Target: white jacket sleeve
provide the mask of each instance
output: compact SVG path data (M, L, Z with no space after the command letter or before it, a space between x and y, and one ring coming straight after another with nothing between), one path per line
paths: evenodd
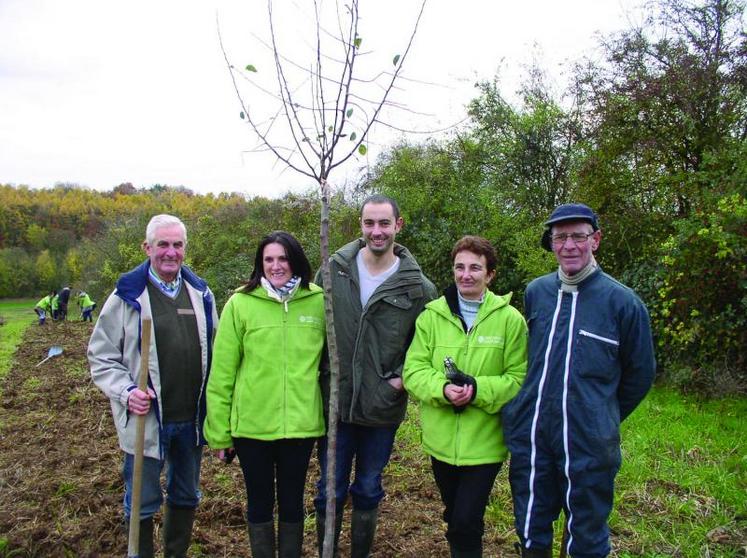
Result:
M116 295L111 294L102 309L89 342L87 354L90 366L92 379L108 398L126 406L130 391L137 386L133 376L138 369L139 363L134 363L128 355L128 348L132 343L133 339L128 339L127 335L134 336L137 344L138 331L126 331L125 326L128 322L132 322L133 316L127 316L128 313L136 314L135 310L129 307Z

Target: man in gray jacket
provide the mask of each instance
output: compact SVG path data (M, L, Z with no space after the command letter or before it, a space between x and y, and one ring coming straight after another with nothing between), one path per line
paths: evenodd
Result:
M205 415L204 391L210 364L213 337L218 320L213 295L206 283L183 264L187 240L185 226L178 218L168 215L157 215L149 221L143 248L149 258L136 268L120 277L114 291L104 304L89 343L88 356L93 380L110 400L120 446L124 454L123 474L125 483L124 512L128 522L131 507L136 420L133 415L145 415L145 436L140 519L140 558L153 556L153 517L163 502L160 480L161 469L166 465L167 505L164 514L163 539L165 556L184 557L189 546L195 510L200 498L199 479L203 439L202 428ZM141 323L143 318L152 318L153 332L150 342L148 389L145 393L136 386L140 362Z
M437 292L406 248L393 242L403 225L396 202L386 196L374 195L365 200L361 209L362 237L340 248L330 259L336 336L340 363L339 410L340 414L337 426L335 553L342 522L342 511L349 492L352 498L351 541L351 557L356 558L369 556L376 528L378 504L384 496L382 473L390 457L396 431L406 413L407 397L402 384L401 375L406 351L412 338L415 321L427 302L437 297ZM326 505L326 482L322 473L315 502L320 555L324 533L324 517ZM326 439L319 446L321 472L326 471ZM355 459L355 478L350 484L353 461ZM317 273L316 283L321 284L321 273Z

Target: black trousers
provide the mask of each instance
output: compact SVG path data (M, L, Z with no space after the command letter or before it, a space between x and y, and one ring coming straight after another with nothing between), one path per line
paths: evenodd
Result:
M484 515L491 490L502 463L494 463L471 466L456 466L445 463L431 457L432 470L445 507L443 518L447 525L446 537L451 546L459 550L468 551L481 548L484 529Z
M277 487L278 516L280 522L297 523L304 520L303 497L309 462L316 438L285 439L270 441L242 438L235 438L234 445L242 470L245 482L247 497L247 520L251 523L262 523L272 521Z

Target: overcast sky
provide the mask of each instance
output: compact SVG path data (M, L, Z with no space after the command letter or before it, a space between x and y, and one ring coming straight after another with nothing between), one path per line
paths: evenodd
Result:
M230 191L269 196L309 186L309 181L285 170L269 156L251 152L257 143L239 116L241 109L219 46L216 29L216 14L229 58L238 68L261 59L257 37L268 37L265 0L131 0L124 2L97 0L0 0L0 183L49 188L57 182L70 182L97 189L109 189L125 181L145 188L154 184L182 185L201 193ZM543 64L562 85L561 64L594 51L598 33L607 34L627 27L633 0L526 0L519 2L484 0L429 0L404 70L406 77L430 84L402 81L396 98L415 112L390 114L386 117L408 129L435 130L462 120L466 115L465 105L475 96L474 81L492 78L500 68L505 94L516 89L522 68L538 53ZM361 0L361 35L374 63L386 66L394 54L403 52L419 3L415 0ZM310 28L311 0L276 0L276 25L300 40L286 49L307 47L301 30ZM402 136L380 126L373 130L368 157L351 160L338 180L364 165L374 163L376 154ZM246 90L247 100L260 107L264 97L255 90ZM407 136L414 141L427 139L428 134ZM293 58L303 52L288 50Z

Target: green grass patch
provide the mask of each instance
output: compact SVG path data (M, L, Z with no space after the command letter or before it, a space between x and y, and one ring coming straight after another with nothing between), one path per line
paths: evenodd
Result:
M61 482L58 487L54 495L58 497L63 497L76 491L78 487L77 482Z
M623 557L645 556L650 557L678 556L682 558L698 558L703 556L734 557L742 556L747 524L747 445L744 440L747 429L747 397L705 401L663 388L656 388L622 426L623 465L616 479L615 506L609 522L616 556ZM512 520L509 485L501 474L495 486L485 519L500 529ZM562 527L562 515L555 525L555 551L557 555Z
M0 327L0 379L4 378L10 369L12 358L26 328L33 324L36 319L33 310L35 299L1 299L0 304L0 316L2 320Z
M32 392L41 386L41 381L37 376L33 376L26 379L23 384L23 390L27 392Z
M679 555L684 557L709 556L738 556L738 542L744 534L747 517L747 448L744 435L747 430L747 398L737 398L703 401L666 389L655 389L623 426L623 465L616 483L616 505L610 521L611 530L626 534L628 542L636 541L629 555Z

